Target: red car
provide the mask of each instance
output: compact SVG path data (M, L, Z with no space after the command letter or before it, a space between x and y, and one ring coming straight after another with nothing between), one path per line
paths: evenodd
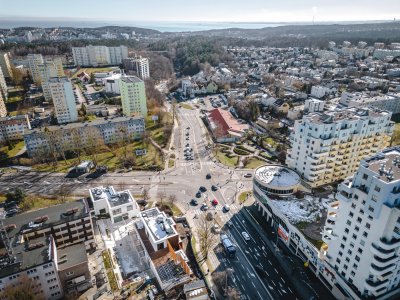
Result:
M217 199L213 199L211 203L212 203L213 207L214 206L218 205L218 200Z

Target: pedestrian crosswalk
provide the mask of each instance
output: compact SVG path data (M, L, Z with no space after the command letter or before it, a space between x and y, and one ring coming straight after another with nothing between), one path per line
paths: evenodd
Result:
M199 162L190 161L186 161L184 162L180 162L179 165L182 166L191 166L195 164L199 164ZM204 161L206 162L201 162L201 165L206 166L204 165L211 166L215 164L215 163L211 161Z

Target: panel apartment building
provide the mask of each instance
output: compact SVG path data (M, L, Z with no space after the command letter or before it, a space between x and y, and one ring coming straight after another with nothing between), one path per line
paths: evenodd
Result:
M92 224L88 206L84 199L14 216L6 219L1 225L3 229L0 233L3 253L0 258L0 299L8 299L4 294L10 286L16 285L25 280L32 280L32 291L36 298L51 299L60 299L65 295L82 292L91 286L91 281L86 251L95 248Z
M97 119L91 122L79 123L72 123L60 126L50 126L45 129L34 129L24 135L24 139L28 155L31 157L39 155L44 155L49 153L55 149L60 152L63 151L74 150L78 148L98 147L102 144L112 144L117 142L124 138L130 140L140 139L145 129L144 117L115 117L111 118Z
M144 117L148 116L147 115L147 102L146 97L145 86L144 81L135 76L122 76L119 80L119 85L121 96L122 108L124 115L129 116L138 114Z
M354 299L385 299L389 297L393 299L399 299L400 293L400 166L400 146L386 149L373 156L368 157L362 160L358 169L354 176L339 184L336 196L337 201L328 211L328 217L323 232L323 240L326 244L323 248L323 258L331 276L331 280L342 288L338 290L345 291L344 295L336 294L337 298L348 297Z
M59 124L74 122L78 121L78 116L73 89L71 82L67 77L57 78L50 78L47 83L53 102L55 110L55 115Z
M302 120L296 121L291 136L292 147L288 151L286 162L289 167L297 171L303 178L307 184L314 188L319 186L336 182L352 175L357 169L361 159L374 154L378 151L389 146L394 124L390 121L391 113L374 108L362 109L348 108L319 113L311 113L303 116Z
M10 60L10 53L8 52L0 52L0 68L2 69L4 77L9 78L13 78L12 67Z
M10 141L22 140L24 134L28 132L31 128L28 116L26 115L16 115L18 116L6 117L0 117L0 144Z
M113 47L89 45L85 47L72 47L72 52L75 66L81 66L94 67L104 65L118 65L122 63L122 60L128 57L128 48L125 46Z

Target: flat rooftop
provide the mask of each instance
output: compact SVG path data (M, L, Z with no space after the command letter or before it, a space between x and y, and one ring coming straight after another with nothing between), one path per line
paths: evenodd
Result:
M289 187L294 186L300 184L300 178L298 174L294 171L284 166L274 165L265 165L260 167L255 170L255 177L258 181L272 186L283 187L287 186Z
M0 260L0 278L2 278L33 267L43 264L52 260L52 256L51 255L52 251L50 242L52 238L48 237L41 237L36 239L30 240L22 240L20 243L16 244L12 241L13 247L13 255L7 256L9 255L3 256ZM5 253L5 248L1 250Z
M58 249L57 250L57 254L59 270L62 271L83 263L87 263L88 260L86 252L86 248L84 243L78 243L80 244L75 244L64 248Z
M51 206L47 208L21 214L3 220L4 226L15 224L15 228L9 231L8 235L10 239L18 235L29 232L49 227L79 219L89 216L89 208L85 200L83 199L77 201ZM47 218L40 219L45 216Z
M108 202L110 207L115 207L123 205L129 203L134 203L134 199L130 192L126 190L127 191L116 192L112 186L106 187L101 186L99 187L93 188L89 190L93 202L105 200Z
M396 181L400 179L400 147L395 147L391 148L388 148L371 157L364 159L361 164L376 174L375 177L381 180L386 183Z
M161 240L177 235L177 233L174 227L175 223L171 217L167 217L165 213L158 210L158 208L153 208L142 212L141 215L143 221L147 229L151 234L155 241Z
M123 76L120 78L123 82L128 83L135 83L144 82L141 79L135 76Z
M323 113L318 113L318 112L307 114L303 119L309 120L310 122L318 124L329 123L334 123L344 121L351 121L363 119L367 119L377 117L387 116L392 113L385 111L372 107L367 108L346 108L328 111L326 111Z

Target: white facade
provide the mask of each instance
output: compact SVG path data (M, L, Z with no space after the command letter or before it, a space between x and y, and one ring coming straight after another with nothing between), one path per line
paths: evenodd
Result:
M88 66L111 65L117 65L121 63L123 59L128 57L128 48L125 46L113 47L89 45L85 47L72 47L72 52L74 60L74 64L77 66Z
M324 228L323 239L327 245L324 250L324 257L326 265L333 274L339 284L355 299L366 298L382 299L392 293L398 292L400 281L400 201L398 197L400 190L400 148L388 148L377 154L364 159L353 177L340 184L336 195L337 201L328 212L328 218Z
M47 127L47 131L37 129L30 131L24 135L24 139L28 154L31 157L37 155L46 155L52 148L68 150L75 150L79 147L82 148L89 147L93 148L97 145L108 144L113 144L118 142L123 138L132 141L141 137L145 128L144 117L117 117L110 119L97 119L89 123L72 123L61 126L53 126Z
M312 86L311 91L311 96L319 99L325 96L325 95L330 93L330 89L326 87L322 86Z
M119 79L121 78L122 74L113 74L113 75L102 79L103 83L105 87L105 91L106 93L115 94L120 94Z
M2 69L4 77L8 78L12 78L13 77L11 64L9 52L0 52L0 68Z
M60 124L72 122L76 122L78 119L78 115L76 106L75 102L75 98L71 82L68 78L64 77L62 78L51 78L48 82L48 86L52 97L55 110L55 114L57 118L58 123Z
M20 115L12 117L0 117L0 143L7 142L5 141L21 140L26 132L31 128L28 116L26 115ZM1 107L1 102L0 105Z
M35 83L39 83L41 82L41 78L40 74L39 65L42 65L44 62L43 58L41 54L28 54L27 57L28 64L29 68L30 74L32 78Z
M136 71L137 71L139 77L144 80L150 77L149 66L149 62L148 58L144 58L140 57L139 58L135 58L136 67Z
M119 85L121 96L122 109L125 116L130 116L139 114L144 117L148 116L147 115L147 102L145 89L145 85L143 81L137 77L133 76L122 76L119 80Z
M325 102L320 100L314 99L308 99L305 101L304 110L304 111L309 113L318 112L322 112L324 109Z
M372 106L380 109L389 111L395 114L400 113L400 95L399 93L379 95L377 96L371 96L366 94L360 93L352 93L344 92L341 96L339 103L347 107L365 107Z
M138 215L140 211L140 209L137 203L131 194L129 190L122 191L117 193L112 186L105 187L101 186L89 190L90 196L94 206L94 210L96 215L109 214L111 219L112 223L116 223L120 222L124 220L130 220Z
M5 99L2 93L0 91L0 117L5 117L7 114L7 112L5 104Z
M311 113L304 116L302 120L296 121L294 126L294 130L291 135L292 148L288 150L286 161L287 165L298 172L307 182L311 187L315 187L335 182L343 179L353 174L356 170L361 159L373 154L389 145L391 136L393 129L393 123L390 122L391 113L386 111L370 108L364 110L352 108L353 109L344 109L320 113Z
M192 85L192 84L190 79L183 79L181 83L182 93L184 95L187 97L191 95Z

